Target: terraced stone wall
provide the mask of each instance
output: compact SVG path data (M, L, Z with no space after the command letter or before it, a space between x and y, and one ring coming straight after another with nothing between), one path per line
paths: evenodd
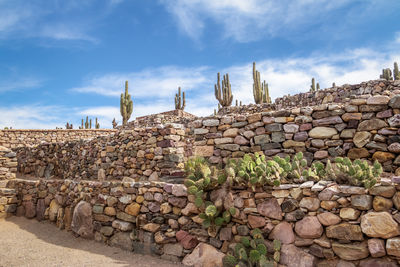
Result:
M189 124L193 147L193 154L208 158L211 163L218 164L222 162L226 162L228 158L240 158L246 153L263 152L267 157L293 155L301 150L310 165L313 160L327 161L327 159L339 156L346 156L352 159L361 158L381 162L385 171L399 173L400 159L400 94L400 89L392 90L380 91L379 95L364 94L347 100L342 103L325 103L314 106L297 107L280 110L246 114L231 114L199 119Z
M71 141L78 140L89 140L99 136L104 136L112 134L116 132L116 130L110 129L101 129L69 130L60 129L54 130L28 130L13 129L9 130L0 130L0 146L10 148L29 147L36 146L43 143L55 143Z
M182 260L184 264L202 263L206 266L221 266L221 258L244 236L249 236L252 229L258 228L262 230L268 250L272 249L272 240L277 239L282 242L280 263L285 266L397 266L400 255L400 212L400 190L398 178L382 179L380 184L369 190L362 188L336 184L328 181L323 181L316 184L309 182L301 184L284 184L276 188L266 187L253 191L237 188L227 192L219 191L209 192L208 198L220 198L225 208L234 208L236 212L231 221L211 232L203 228L199 212L183 185L154 182L137 183L119 182L102 182L67 180L42 180L38 181L14 180L10 186L16 190L17 200L14 209L17 216L52 221L58 228L73 232L85 238L93 238L100 242L132 251L157 255L170 260Z
M1 146L0 147L0 180L6 180L13 179L16 177L17 167L17 162L16 153L12 151L8 148Z
M17 150L18 170L22 175L33 175L37 177L44 177L48 179L54 177L65 179L117 180L128 179L140 180L179 179L183 174L182 170L184 166L186 142L185 137L186 133L182 125L175 124L171 126L158 125L160 127L137 128L130 130L120 130L111 135L98 137L88 141L83 140L60 143L47 143L30 148L24 147Z

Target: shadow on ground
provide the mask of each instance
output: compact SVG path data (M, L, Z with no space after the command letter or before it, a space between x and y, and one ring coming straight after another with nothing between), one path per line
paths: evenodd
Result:
M181 264L163 260L153 256L137 254L133 252L124 251L118 248L110 247L104 244L89 240L74 237L72 233L65 230L60 230L53 224L49 222L39 222L34 219L13 216L6 219L0 220L0 248L0 266L106 266L163 266L167 267L171 266L183 266Z

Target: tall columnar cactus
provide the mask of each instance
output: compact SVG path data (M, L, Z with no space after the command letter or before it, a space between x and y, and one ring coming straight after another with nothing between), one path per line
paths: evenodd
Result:
M318 82L317 84L316 89L318 92L320 90L320 86Z
M96 116L95 123L95 127L96 129L100 129L100 123L99 125L98 120Z
M178 87L178 92L175 96L175 109L178 110L184 110L186 104L185 99L185 91L184 93L183 91L181 95L181 87Z
M397 62L394 62L394 66L393 75L395 77L392 77L396 80L400 80L400 75L399 68Z
M336 86L335 82L333 82L332 85L333 88L337 87Z
M217 76L217 84L215 84L215 96L216 98L219 102L221 106L226 107L230 106L232 104L233 98L231 89L231 85L229 81L229 75L227 74L223 76L222 84L222 88L220 82L220 73L218 73Z
M123 119L123 125L125 126L127 123L132 113L133 109L133 101L131 100L131 96L128 92L128 81L126 81L125 84L125 92L123 95L121 92L120 105L120 112Z
M312 82L310 88L310 92L315 92L316 91L315 80L316 79L312 78Z
M84 129L84 119L81 120L81 125L80 129Z
M89 129L89 120L87 115L85 123L85 129Z
M90 119L89 125L89 129L92 129L92 119Z
M393 80L392 73L391 69L389 68L384 69L382 71L382 75L380 75L380 78L383 79L389 80Z
M73 129L73 124L69 124L69 122L67 122L66 125L66 129Z
M256 104L267 103L271 103L271 99L269 95L269 90L268 85L265 80L263 81L265 82L261 83L260 74L260 72L256 70L256 64L257 63L253 62L253 94Z

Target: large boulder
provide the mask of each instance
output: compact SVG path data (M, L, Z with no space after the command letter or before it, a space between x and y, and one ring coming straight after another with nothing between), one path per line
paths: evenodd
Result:
M269 236L269 239L275 239L281 241L281 243L285 244L289 244L294 242L295 240L295 236L292 227L290 223L284 221L275 226Z
M93 228L92 209L91 205L87 202L83 201L80 201L76 206L74 210L73 215L71 226L72 231L85 238L92 238L93 236Z
M201 267L222 267L223 265L222 259L226 255L215 248L212 246L205 243L199 243L190 254L186 255L182 261L183 264L188 266Z
M396 236L400 234L398 224L392 217L388 212L369 212L362 216L361 217L361 228L363 233L370 237L382 238L387 239Z

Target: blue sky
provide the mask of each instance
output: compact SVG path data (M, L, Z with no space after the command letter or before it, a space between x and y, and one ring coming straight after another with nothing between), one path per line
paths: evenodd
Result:
M133 117L174 109L174 96L179 85L187 93L187 111L197 115L209 115L217 105L213 90L217 72L229 73L234 98L252 104L252 62L256 61L262 80L267 80L273 98L284 95L307 91L312 77L319 81L322 87L329 87L334 81L338 85L376 79L383 68L392 67L394 61L400 61L400 0L283 0L277 1L267 0L93 0L0 0L0 128L11 126L15 128L52 128L64 126L67 121L78 127L83 116L98 117L102 127L110 128L113 117L121 121L119 113L119 95L123 91L124 81L128 79L134 106Z

